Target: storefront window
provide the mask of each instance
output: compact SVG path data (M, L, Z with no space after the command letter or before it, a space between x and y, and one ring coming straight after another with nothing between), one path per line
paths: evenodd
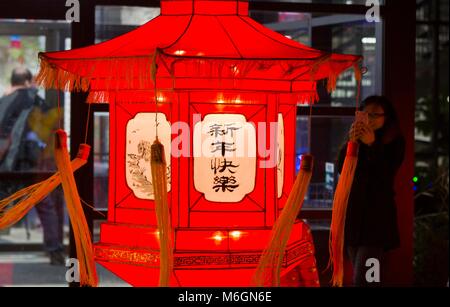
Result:
M283 35L304 44L320 50L346 54L355 54L364 56L363 66L368 69L363 77L361 91L361 98L382 93L382 65L378 65L382 60L382 39L383 23L370 23L366 21L365 15L312 14L308 13L282 12L251 11L251 17ZM317 106L352 107L356 106L357 86L353 71L349 69L340 76L337 82L336 90L330 96L323 88L319 89L320 99Z
M311 118L311 131L308 130L310 118L303 116L297 116L296 169L298 173L300 166L300 159L302 155L309 153L314 156L314 165L313 174L307 196L303 208L308 209L331 209L333 200L334 191L338 177L338 169L337 162L339 151L345 143L347 139L347 134L353 121L353 117L342 117L324 116ZM311 148L308 148L308 141L309 133L311 136Z
M56 171L53 156L53 131L60 126L70 132L70 113L67 109L70 104L70 95L60 94L60 108L58 112L58 94L54 91L45 91L37 87L34 80L39 68L38 52L70 49L70 24L64 21L0 19L0 200L20 189L47 178ZM66 285L64 259L63 254L69 243L69 226L61 189L56 189L26 215L23 219L13 226L0 231L0 286L25 285ZM18 253L13 251L29 251Z
M160 8L150 8L127 6L96 6L95 17L96 15L96 43L98 43L113 38L128 32L146 23L160 14Z

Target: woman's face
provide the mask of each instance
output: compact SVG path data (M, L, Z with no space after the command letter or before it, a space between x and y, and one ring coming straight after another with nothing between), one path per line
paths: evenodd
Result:
M385 122L385 115L384 111L382 107L376 104L369 104L371 105L367 105L364 109L368 114L369 122L369 126L375 131L383 127Z

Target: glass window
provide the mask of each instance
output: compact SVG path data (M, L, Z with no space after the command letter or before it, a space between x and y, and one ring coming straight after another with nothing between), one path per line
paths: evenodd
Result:
M416 52L416 94L418 101L425 99L429 99L430 94L430 90L433 86L433 59L432 55L433 51L432 48L433 46L432 41L433 37L432 32L432 28L428 25L417 25Z
M441 21L447 21L448 23L449 17L449 4L448 0L440 0L440 17Z
M156 17L160 14L160 8L135 7L131 6L96 6L95 16L96 20L96 43L104 41L126 33L132 30Z
M440 31L439 38L439 42L440 40L439 46L440 60L439 67L441 67L440 72L440 81L439 88L440 92L443 97L445 103L445 99L449 97L449 69L448 71L449 63L449 29L448 25L444 26L441 26L439 30ZM447 17L448 15L448 9L447 11ZM448 105L448 99L446 104Z
M430 1L416 0L417 4L416 9L416 17L418 21L423 21L427 20L428 21L433 19L432 12L432 1ZM444 0L444 2L448 2L446 1Z
M37 73L39 66L37 59L37 54L40 52L45 50L46 38L44 35L0 35L0 54L2 54L0 61L0 91L3 95L11 91L11 86L10 82L12 70L18 66L26 66L31 71L34 76Z
M259 0L257 1L266 2L290 2L320 4L336 4L355 5L366 5L367 1L368 0ZM379 4L382 5L384 4L385 0L378 0ZM251 3L254 0L250 0Z
M147 22L160 14L160 8L151 8L124 6L96 6L96 43L110 39L128 32ZM108 205L109 152L109 112L96 112L94 115L94 144L93 148L94 152L94 204L97 209L107 209Z
M4 19L0 19L0 200L20 189L47 178L56 171L53 155L54 131L61 122L61 127L70 130L70 112L64 112L70 101L66 95L61 94L60 99L61 107L58 112L58 94L54 91L45 91L35 85L34 78L39 68L38 53L42 51L64 50L70 47L70 24L64 21ZM69 228L62 191L59 187L36 206L20 221L11 227L0 232L0 286L25 285L66 285L65 274L65 250L68 244Z
M382 35L383 23L371 23L367 22L364 15L318 14L286 12L251 11L251 17L275 31L301 43L312 47L321 50L339 53L361 55L365 58L363 64L367 69L367 73L363 76L361 92L361 98L382 93ZM324 90L323 83L319 83L320 100L317 106L355 107L357 90L353 70L349 69L341 75L337 82L337 89L330 95Z
M109 112L94 112L94 142L93 146L94 154L94 204L97 209L107 209L108 205L108 189L109 167Z
M302 154L311 153L314 158L314 165L313 174L307 196L303 208L308 209L331 209L335 187L337 183L338 170L336 164L338 156L340 150L347 140L347 134L353 121L353 117L312 117L311 128L309 133L308 128L309 118L304 116L297 116L297 132L296 153L297 157L296 164L296 170L298 173L300 166L300 161ZM308 145L308 134L311 134L310 149Z

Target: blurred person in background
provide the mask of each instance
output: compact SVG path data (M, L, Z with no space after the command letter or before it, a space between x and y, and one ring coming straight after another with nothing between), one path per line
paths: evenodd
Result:
M58 115L56 108L51 108L39 94L32 82L33 78L32 74L27 68L19 67L13 70L11 77L11 87L0 100L0 172L34 172L51 171L55 169L51 151L53 147L52 133L55 129ZM35 207L40 220L43 231L44 247L49 256L51 265L65 265L65 256L63 244L64 202L61 188L60 186ZM32 178L28 178L18 181L1 180L0 185L0 199L7 197L16 191L34 183Z

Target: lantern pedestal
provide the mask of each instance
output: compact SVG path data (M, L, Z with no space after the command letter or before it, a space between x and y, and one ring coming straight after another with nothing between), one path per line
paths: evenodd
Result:
M175 229L174 274L171 286L198 287L220 286L225 287L247 287L252 285L252 278L262 252L270 236L270 229L259 228L245 229ZM156 227L109 223L103 223L101 227L101 240L95 246L96 261L120 277L134 286L157 286L159 279L159 247ZM314 248L310 231L307 225L299 220L294 226L284 257L281 284L285 286L319 286L318 277L314 255ZM129 238L134 238L134 245L130 246Z

